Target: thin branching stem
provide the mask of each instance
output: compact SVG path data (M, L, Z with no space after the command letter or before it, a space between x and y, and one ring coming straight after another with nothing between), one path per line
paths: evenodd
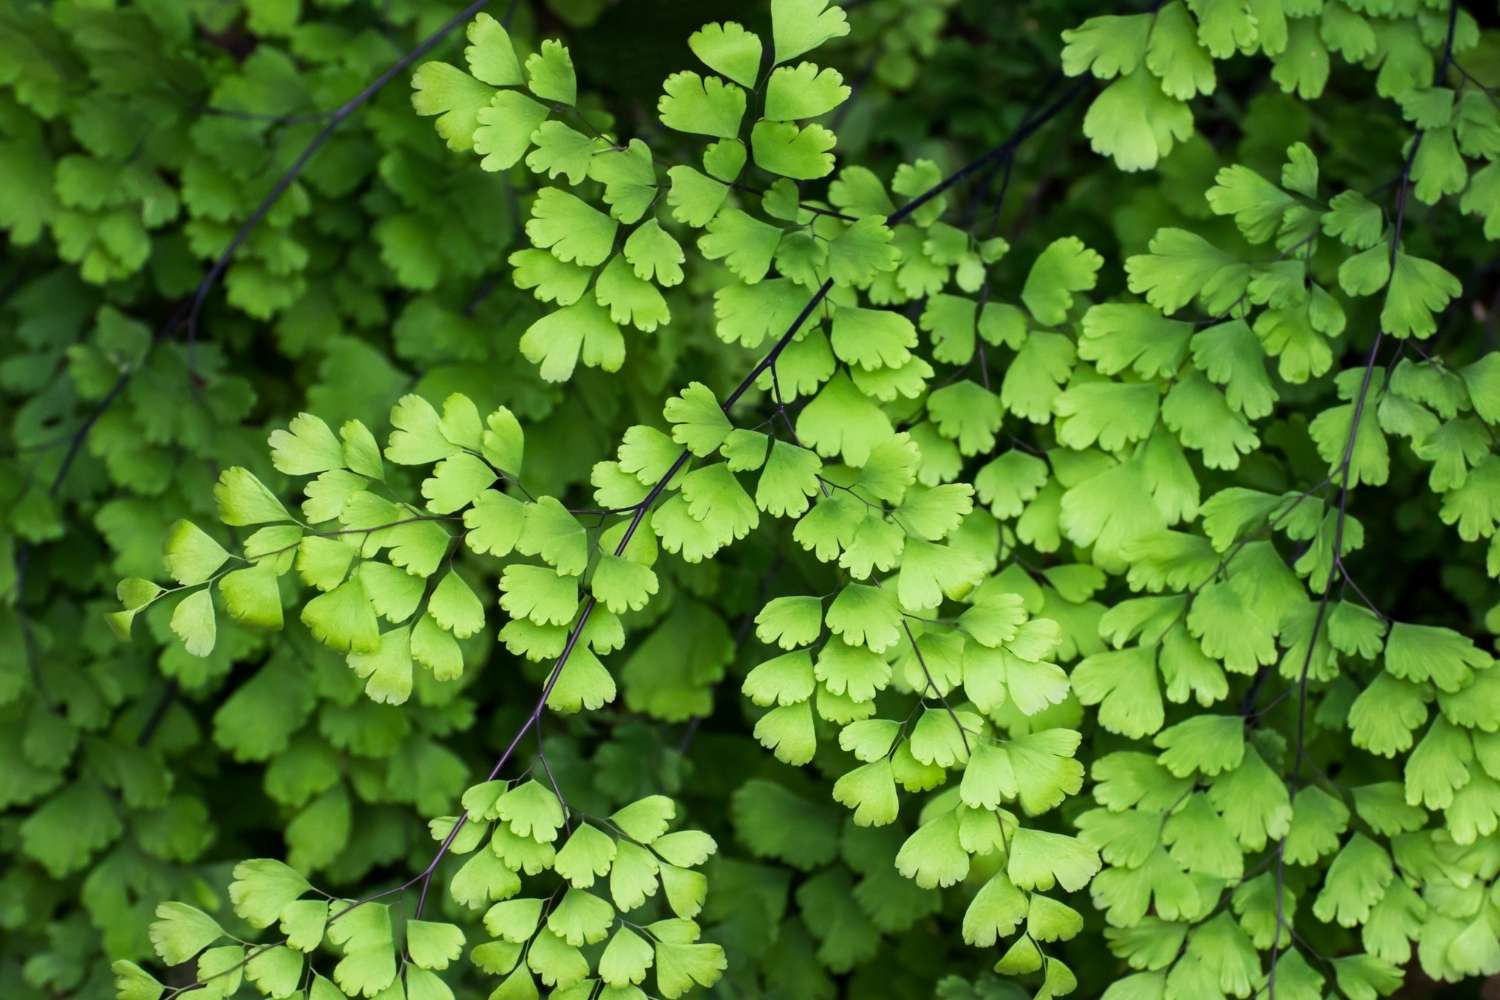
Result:
M1351 485L1350 478L1353 455L1379 351L1386 332L1380 326L1367 355L1359 388L1354 400L1350 430L1336 474L1339 490L1331 564L1326 578L1296 686L1298 704L1295 741L1289 787L1292 798L1297 794L1302 762L1306 756L1307 684L1320 633L1326 622L1335 574L1348 575L1343 563L1343 544ZM1419 130L1414 137L1401 173L1398 177L1389 262L1392 276L1396 267L1411 180L1411 172L1425 133ZM1267 983L1267 999L1274 1000L1282 930L1292 930L1284 912L1283 893L1286 837L1282 837L1276 848L1276 917L1271 960ZM1436 77L1441 81L1452 62L1459 6L1456 0L1449 0L1448 25L1443 58Z
M886 225L894 226L948 189L1000 157L1008 154L1060 113L1085 90L1086 84L1080 81L1044 111L1024 124L1007 140L887 217ZM485 779L494 781L512 758L522 739L539 721L552 691L578 643L596 605L596 599L590 595L585 602L569 634L563 650L548 676L541 693L532 710ZM773 368L777 360L833 288L832 278L823 283L767 354L742 380L721 404L721 411L727 414L750 389L762 373ZM641 501L625 511L632 515L613 555L622 556L649 511L693 456L685 450ZM418 918L423 912L433 876L468 819L466 812L460 816L426 868L405 885L422 884L416 914Z

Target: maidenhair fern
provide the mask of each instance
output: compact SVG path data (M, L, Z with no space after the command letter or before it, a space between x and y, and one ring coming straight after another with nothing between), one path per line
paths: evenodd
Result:
M1486 632L1500 632L1500 391L1490 239L1500 232L1500 75L1494 34L1452 0L1183 0L1086 18L1042 2L977 41L950 2L780 0L649 44L694 62L611 96L607 31L641 5L556 0L542 22L528 4L463 12L463 38L422 63L450 9L389 13L430 39L404 64L365 13L246 4L245 16L163 7L0 9L16 40L0 49L0 208L20 262L1 383L18 393L0 625L0 803L31 810L0 825L12 870L1 883L0 985L128 1000L255 990L278 998L673 1000L686 994L1050 999L1076 991L1113 1000L1390 995L1415 973L1446 983L1500 973L1500 682ZM1024 51L1059 69L1040 98L981 125L962 95L975 63ZM148 35L169 56L151 72L109 56ZM413 65L411 109L364 83ZM297 373L246 364L270 334ZM141 322L150 294L181 301L157 333ZM46 885L87 869L72 910ZM64 38L92 74L60 84ZM183 94L199 94L193 125L163 124ZM188 760L204 721L224 759ZM77 267L36 278L45 253ZM53 148L63 113L79 149ZM190 25L226 52L201 58ZM114 585L113 604L75 596Z

